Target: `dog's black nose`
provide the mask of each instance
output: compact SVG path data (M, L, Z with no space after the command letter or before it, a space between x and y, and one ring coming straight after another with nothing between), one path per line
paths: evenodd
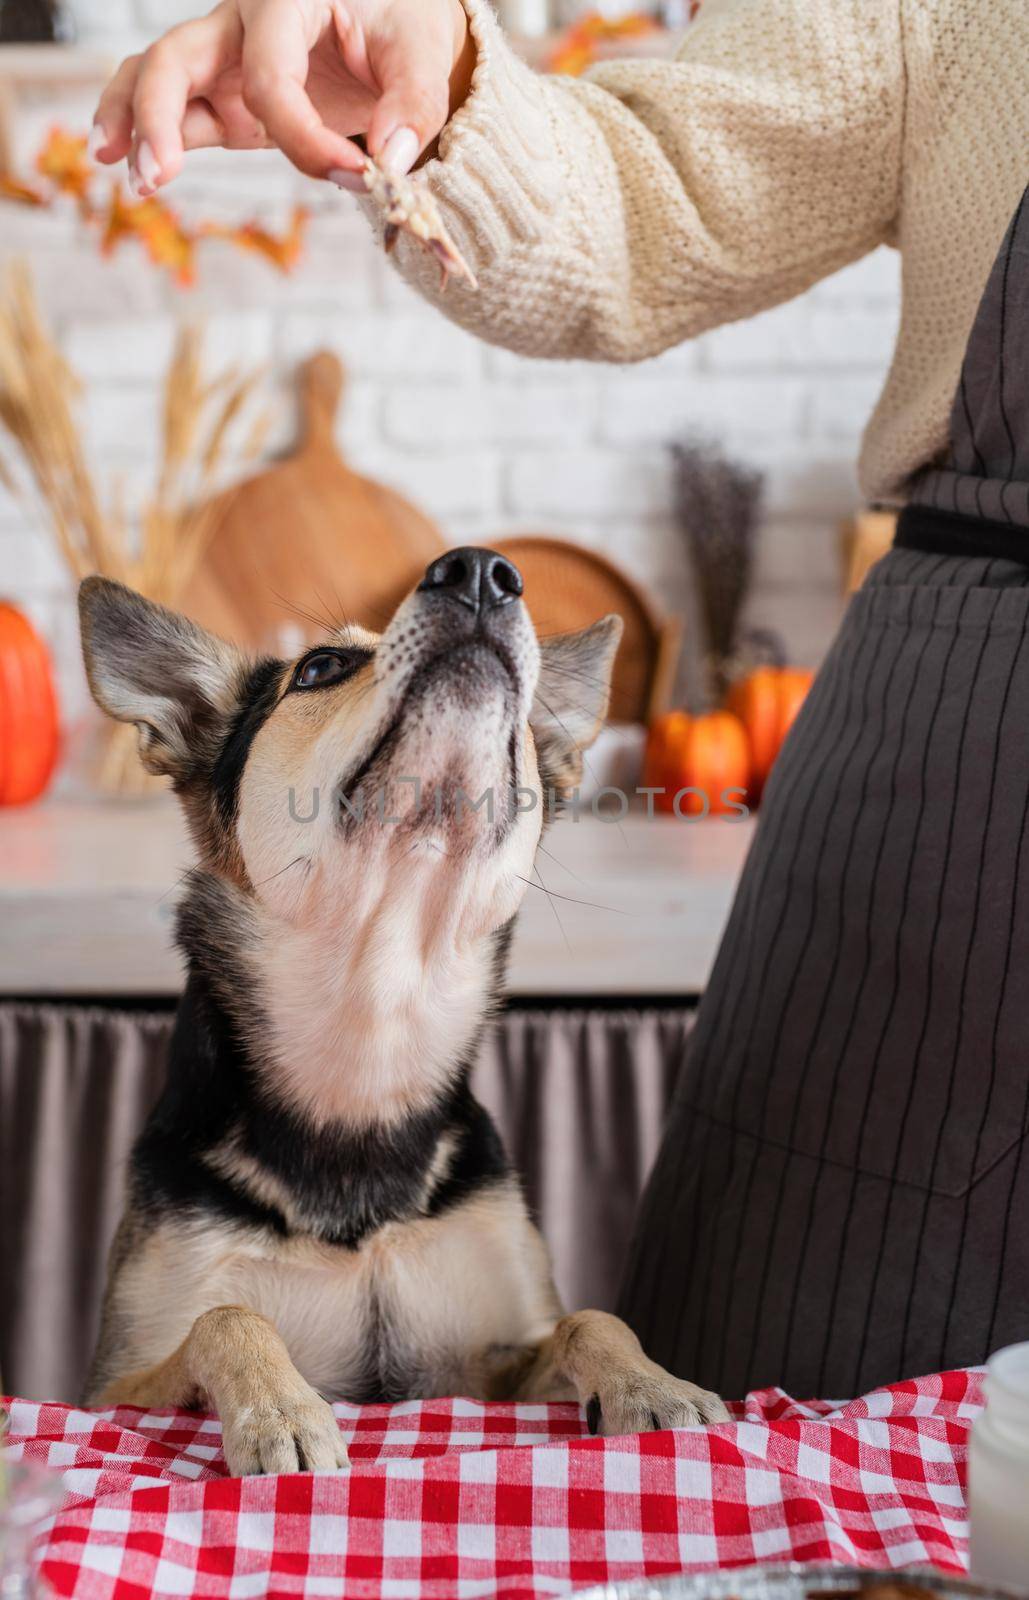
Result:
M418 589L447 595L475 611L492 609L517 599L523 592L523 580L517 568L503 556L489 549L474 547L462 547L445 553L430 564Z

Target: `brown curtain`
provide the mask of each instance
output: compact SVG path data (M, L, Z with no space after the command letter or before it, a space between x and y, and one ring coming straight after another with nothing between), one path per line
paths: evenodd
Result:
M119 1215L125 1164L133 1138L159 1090L172 1020L170 1012L12 1003L0 1004L0 1370L6 1390L31 1398L75 1399L79 1396L97 1325L107 1247ZM475 1080L476 1092L495 1117L553 1253L558 1284L568 1306L612 1306L636 1202L656 1150L663 1117L693 1016L686 1007L648 1010L529 1009L506 1012L484 1045Z

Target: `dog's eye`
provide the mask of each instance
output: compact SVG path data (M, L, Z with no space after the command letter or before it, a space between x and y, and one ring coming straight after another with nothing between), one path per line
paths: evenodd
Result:
M291 686L295 689L321 688L338 683L350 676L367 656L367 652L332 650L321 650L305 658L296 669Z

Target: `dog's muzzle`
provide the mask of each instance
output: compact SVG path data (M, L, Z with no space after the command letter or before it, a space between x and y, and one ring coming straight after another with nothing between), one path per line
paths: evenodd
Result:
M353 812L360 786L373 775L379 784L393 756L411 762L413 746L428 739L434 748L423 750L422 760L434 769L443 758L462 769L494 773L499 760L512 766L511 784L517 781L512 730L526 714L538 671L538 652L532 624L522 600L524 585L519 569L495 550L464 546L441 555L428 566L424 578L393 620L380 645L379 682L390 702L386 721L372 749L340 786L348 814ZM403 744L404 726L410 718L411 740ZM422 710L428 697L428 716Z

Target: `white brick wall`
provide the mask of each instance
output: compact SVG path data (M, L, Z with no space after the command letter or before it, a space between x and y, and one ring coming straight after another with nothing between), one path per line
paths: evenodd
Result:
M72 219L3 208L0 253L29 257L44 305L73 364L87 384L82 420L98 474L126 479L130 501L143 493L156 449L159 382L179 314L206 318L212 358L268 364L270 385L284 397L275 444L290 437L289 372L296 360L324 344L339 350L349 373L338 438L352 460L418 499L455 541L483 541L513 531L550 531L595 546L623 563L669 604L691 612L684 544L672 514L668 441L698 428L767 472L767 499L751 616L783 630L797 660L819 659L840 611L837 524L857 503L853 465L862 428L886 370L897 318L898 272L894 255L882 250L794 302L632 369L532 362L481 346L424 305L396 279L374 248L351 199L297 177L277 156L207 153L194 159L174 198L185 214L264 218L281 224L298 196L318 207L304 263L284 280L260 262L216 244L203 248L198 289L177 293L128 246L112 263L103 261ZM0 493L0 590L26 604L54 639L70 721L84 706L69 588L39 512ZM78 0L80 38L121 54L166 17L195 10L174 0ZM86 125L90 107L85 99L33 105L16 130L26 161L49 121Z

